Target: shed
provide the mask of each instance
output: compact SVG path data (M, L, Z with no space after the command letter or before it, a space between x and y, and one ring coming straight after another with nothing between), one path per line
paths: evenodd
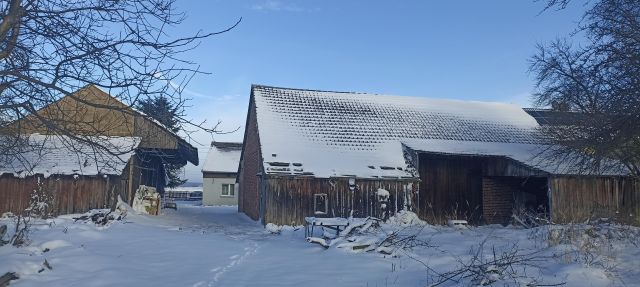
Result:
M475 223L507 223L515 208L525 208L549 214L552 220L560 222L583 220L596 206L606 214L613 214L622 210L632 212L634 220L638 220L639 190L635 181L618 171L599 174L583 174L545 159L542 153L550 148L538 132L539 122L521 108L511 104L484 102L296 89L252 85L238 180L240 184L239 210L255 219L280 224L301 224L304 217L320 214L328 216L387 216L401 209L407 209L432 222L442 222L447 219L464 217ZM377 190L387 191L391 195L387 198L377 197Z
M238 167L242 148L242 143L232 142L212 142L206 159L202 168L203 178L203 205L237 205L238 201L236 180Z
M119 196L124 199L127 195L126 188L121 176L129 161L134 155L140 139L135 137L110 137L100 141L109 146L107 150L96 150L95 147L66 136L53 136L37 134L24 136L23 149L19 155L6 156L0 160L0 211L17 213L25 209L30 203L32 191L42 189L52 193L54 197L52 205L48 207L51 214L63 214L83 212L93 208L109 208L115 205Z
M123 165L117 164L118 170L111 171L112 175L117 175L122 199L131 204L138 186L143 185L155 187L161 194L164 190L166 177L164 167L168 163L185 165L189 162L198 165L197 149L166 127L139 111L125 104L94 85L89 85L39 110L35 115L30 115L11 124L5 128L13 133L19 133L24 135L37 134L50 138L56 137L70 149L60 151L62 156L76 157L75 147L85 141L96 141L104 148L87 150L89 155L95 155L111 149L110 140L118 138L137 138L135 146L124 153L132 152ZM5 186L0 192L29 193L28 184L24 184L24 189ZM61 209L61 213L67 210L80 211L87 206L79 207L75 201L69 201L67 207ZM25 208L24 204L11 203L11 209L1 207L0 212L9 211L17 212ZM37 170L29 171L31 176L57 177L60 172L41 173ZM91 194L100 192L87 187L73 187L81 193ZM67 134L63 136L58 135L59 132L50 127L62 127ZM106 153L120 157L123 152ZM21 181L30 180L30 176L21 176ZM87 157L87 162L91 161L91 157ZM61 171L63 176L67 171Z

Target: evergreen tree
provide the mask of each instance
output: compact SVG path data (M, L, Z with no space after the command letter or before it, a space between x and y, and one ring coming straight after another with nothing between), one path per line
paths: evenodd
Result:
M173 132L176 133L181 130L180 120L179 120L182 110L179 105L171 103L167 97L159 96L161 97L143 99L138 104L136 108L148 116L156 120ZM186 182L186 179L181 179L180 176L182 165L169 163L164 163L165 171L168 179L167 186L170 187L176 187Z

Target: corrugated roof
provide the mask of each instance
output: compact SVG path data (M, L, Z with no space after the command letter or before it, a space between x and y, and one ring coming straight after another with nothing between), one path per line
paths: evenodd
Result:
M238 168L240 158L242 149L242 143L228 142L213 142L203 166L202 171L205 172L213 172L236 173Z
M401 145L402 141L439 140L448 141L452 144L459 142L510 143L529 145L542 144L536 133L537 121L519 107L511 104L384 95L306 90L253 85L252 93L255 100L259 134L266 173L310 174L319 177L344 176L371 177L398 177L411 176L407 171Z

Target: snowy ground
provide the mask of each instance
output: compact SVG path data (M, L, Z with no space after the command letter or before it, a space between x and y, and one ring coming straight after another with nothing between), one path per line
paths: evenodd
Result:
M178 211L165 210L163 215L156 217L129 214L124 221L116 222L106 227L99 227L91 223L74 223L70 216L65 216L34 226L30 246L18 248L7 246L0 247L0 275L8 271L19 272L21 279L12 282L11 286L427 286L435 281L434 273L427 270L424 264L438 272L453 270L468 254L470 249L484 241L487 250L494 246L500 251L516 244L525 251L533 250L544 242L532 235L532 230L522 230L492 226L462 230L447 227L417 226L401 229L397 226L383 227L388 232L394 228L405 233L416 234L424 242L429 242L430 247L416 247L411 251L395 252L398 258L376 252L355 252L348 248L336 248L341 244L348 245L346 240L337 241L328 249L304 241L304 230L285 229L279 234L270 234L259 224L236 212L237 207L203 207L184 204L178 206ZM640 248L631 244L616 243L613 257L614 268L576 263L570 258L549 259L540 264L543 268L532 275L548 284L566 282L566 286L640 286ZM470 283L448 281L443 286L464 286ZM45 258L53 268L40 272ZM0 219L0 224L12 224L10 219Z

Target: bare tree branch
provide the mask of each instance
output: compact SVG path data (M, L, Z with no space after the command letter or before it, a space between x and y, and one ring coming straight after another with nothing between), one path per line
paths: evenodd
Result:
M117 111L125 115L140 115L132 108L142 99L166 97L182 109L187 101L182 95L182 90L194 75L203 73L195 63L180 56L185 52L196 48L201 40L230 31L239 25L242 19L219 31L211 32L197 31L190 35L172 35L185 18L185 14L175 10L175 0L139 0L123 1L101 0L6 0L0 2L0 130L3 136L0 145L0 155L16 154L17 135L22 133L21 126L10 125L22 119L29 118L56 135L104 150L108 150L104 143L98 142L96 135L109 134L107 128L92 122L83 123L86 135L70 128L72 119L64 117L54 118L38 111L47 105L59 115L71 114L67 107L58 104L61 98L68 97L88 107ZM100 103L77 96L75 92L89 85L99 87L124 104L124 106ZM217 134L219 125L209 127L202 123L196 123L181 115L181 126L188 126ZM181 89L174 88L170 82L180 83Z

